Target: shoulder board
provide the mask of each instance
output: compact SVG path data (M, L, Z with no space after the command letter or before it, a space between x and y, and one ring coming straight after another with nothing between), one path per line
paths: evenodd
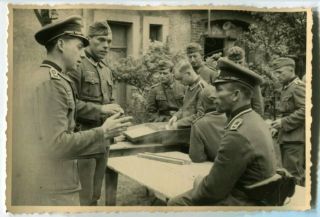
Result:
M50 78L52 79L59 80L60 78L59 73L56 69L52 68L49 69Z
M235 119L229 129L232 130L236 130L240 127L243 122L243 119L242 118L238 118L236 119Z

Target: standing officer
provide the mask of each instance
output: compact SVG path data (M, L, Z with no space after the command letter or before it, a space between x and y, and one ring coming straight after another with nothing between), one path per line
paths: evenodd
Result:
M191 128L189 155L192 161L195 162L214 161L215 157L216 157L218 148L220 144L221 139L227 119L224 113L220 113L217 109L216 101L217 95L216 89L212 85L208 85L202 92L200 96L205 110L205 115L194 122Z
M275 155L273 147L271 134L265 122L256 112L252 110L250 100L253 87L262 82L262 78L255 73L225 58L220 58L218 62L218 67L220 70L220 76L215 82L218 96L217 101L218 110L227 114L228 119L228 123L217 154L214 165L208 175L203 178L198 177L195 180L193 189L168 201L168 205L256 205L257 202L250 198L246 192L247 187L251 185L271 177L276 174Z
M75 132L76 122L74 117L94 117L99 120L102 115L109 115L115 112L108 107L76 100L76 92L74 91L72 82L67 73L75 68L81 61L81 53L84 46L88 45L88 41L83 35L81 31L81 18L77 16L73 16L64 20L45 26L35 34L36 41L45 47L47 51L47 58L43 62L39 70L34 73L33 79L34 89L33 91L34 109L32 114L35 126L33 130L34 134L34 144L32 148L34 152L34 158L38 160L38 165L37 173L34 177L36 184L35 190L37 195L36 202L37 205L62 205L66 206L79 205L79 192L81 188L78 175L77 159L85 155L100 153L105 153L108 139L118 135L130 125L129 121L131 117L120 118L120 113L115 114L102 123L102 125L85 131Z
M201 46L197 43L191 43L187 45L186 50L186 51L189 61L193 68L200 77L209 84L213 84L214 80L216 79L218 75L218 71L214 71L207 67L203 61L202 50Z
M304 165L305 159L304 155L305 151L305 83L300 80L295 74L295 63L293 59L289 58L278 58L272 62L272 68L279 81L283 86L281 93L280 103L280 107L279 109L282 116L281 118L276 120L272 123L272 127L279 130L278 138L281 150L283 167L287 169L296 179L296 184L304 185L305 177Z
M170 60L160 60L159 65L160 82L151 87L150 93L147 98L147 111L150 115L149 122L164 122L169 121L172 115L176 112L182 107L185 89L185 86L178 81L174 79L173 70L173 65Z
M94 22L89 28L88 35L89 45L85 49L79 67L69 74L74 83L77 90L79 99L87 102L91 102L98 105L104 105L114 112L123 112L122 108L117 104L112 103L114 100L112 95L113 79L111 72L104 60L109 50L112 39L112 32L106 20L102 22ZM108 146L104 153L87 156L83 156L84 159L78 160L80 178L82 189L80 193L80 199L81 205L96 205L100 197L103 178L106 165L106 158L109 148ZM94 116L88 116L86 117L77 117L77 123L81 131L82 130L87 130L101 125L104 120L103 118L96 120Z
M194 121L200 117L204 115L204 110L200 96L200 95L203 90L208 84L200 78L200 77L193 69L189 62L185 60L181 60L177 64L175 70L175 78L181 82L182 84L187 86L187 87L183 101L183 106L179 110L179 111L175 113L169 121L168 126L170 129L185 128L191 127Z
M254 87L253 94L251 101L251 104L254 111L255 111L263 117L264 113L264 103L261 91L261 89L260 85L258 85ZM227 58L238 64L245 66L247 65L245 59L245 53L243 49L237 46L234 46L229 49L227 53Z

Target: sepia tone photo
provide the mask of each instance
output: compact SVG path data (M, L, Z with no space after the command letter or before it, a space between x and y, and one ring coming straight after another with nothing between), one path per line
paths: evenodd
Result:
M306 210L310 208L311 105L311 43L312 9L265 9L238 7L191 6L187 7L151 7L96 5L9 5L8 56L7 177L6 202L8 212L46 212L50 211L69 212L100 211L199 211L222 210Z

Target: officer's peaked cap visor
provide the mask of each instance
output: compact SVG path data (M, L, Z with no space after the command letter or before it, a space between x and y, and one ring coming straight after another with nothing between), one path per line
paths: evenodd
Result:
M55 39L61 36L66 35L78 38L83 42L84 46L87 46L89 43L88 39L83 35L82 28L82 18L79 16L71 16L67 18L60 21L54 22L50 24L44 26L35 34L35 38L38 43L42 45L45 45Z
M262 83L263 83L263 78L256 73L245 67L230 60L226 58L223 57L218 60L217 66L220 71L220 73L219 77L215 80L214 84L224 83L237 82L241 83L251 88Z

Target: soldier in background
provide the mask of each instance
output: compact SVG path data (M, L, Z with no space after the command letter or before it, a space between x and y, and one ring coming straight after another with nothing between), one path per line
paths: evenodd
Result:
M213 84L218 75L218 72L212 70L206 66L204 60L203 62L202 50L201 46L197 43L191 43L187 45L186 49L186 53L188 57L190 63L197 74L200 75L201 78L209 84Z
M254 87L253 94L251 101L251 103L253 110L254 110L263 117L264 115L264 103L260 85L258 85ZM227 55L228 59L229 59L240 65L247 66L245 59L245 51L241 48L237 46L233 46L235 47L232 47L228 50Z
M194 187L189 191L168 201L168 205L175 206L216 205L238 206L249 205L257 205L261 195L255 195L257 196L254 200L246 193L246 187L270 178L276 174L275 155L272 142L272 137L268 127L260 115L251 109L251 100L252 90L254 86L262 82L262 78L258 75L250 70L225 58L220 58L218 62L218 67L220 70L220 76L215 82L217 93L217 100L218 110L227 114L228 122L213 166L208 175L204 177L197 177L194 182Z
M217 95L216 89L212 85L208 85L201 94L201 98L205 111L205 115L202 117L196 120L192 126L191 131L190 140L189 155L192 161L195 162L214 161L220 144L221 139L227 119L224 113L220 113L217 109L216 101Z
M183 59L179 61L175 67L175 78L181 82L182 84L187 86L187 87L183 101L183 106L179 110L179 111L174 114L169 121L168 126L170 129L185 128L191 127L191 126L195 120L204 115L204 110L200 95L203 90L208 84L195 72L190 64L187 60Z
M109 107L88 102L84 102L76 99L77 92L73 88L72 82L67 74L77 66L81 61L81 54L84 46L88 45L88 41L83 35L81 31L81 17L75 16L45 26L35 34L36 41L47 48L47 58L43 62L39 70L35 72L33 77L34 90L32 91L34 108L31 115L35 126L30 135L34 140L29 150L34 154L34 158L35 174L29 174L34 178L36 198L30 196L30 200L34 200L36 205L60 205L69 206L80 205L79 200L79 192L81 188L78 175L77 161L81 156L99 153L105 153L108 139L118 136L122 132L130 125L129 121L131 117L120 118L120 113L114 115L109 118L98 126L89 130L79 132L75 132L76 122L75 117L95 117L100 120L101 115L110 115L114 113Z
M85 49L81 61L81 63L77 69L69 73L70 76L78 93L79 99L84 101L93 103L99 105L105 105L113 114L119 112L123 113L123 109L119 105L114 103L113 92L113 79L111 71L105 61L106 56L109 51L110 45L112 41L112 32L106 20L101 22L96 22L89 26L88 36L89 44ZM96 153L95 155L83 156L83 159L78 161L80 179L82 187L80 194L80 199L81 205L89 206L92 205L97 205L97 201L100 199L102 183L106 166L106 159L109 149L109 145L104 153ZM92 116L82 117L77 117L77 123L80 131L91 129L100 126L104 121L105 117L97 120L93 113Z
M278 141L281 151L283 167L287 169L296 179L296 184L304 185L305 179L305 83L300 80L295 74L295 63L293 59L289 58L278 58L272 62L271 66L275 75L283 86L281 93L280 103L280 107L279 109L282 117L274 121L271 125L275 129L279 130Z
M185 90L185 86L175 79L174 80L173 67L173 63L169 60L161 60L159 63L160 82L152 86L147 98L147 111L150 115L149 122L167 122L172 116L175 113L182 107Z

